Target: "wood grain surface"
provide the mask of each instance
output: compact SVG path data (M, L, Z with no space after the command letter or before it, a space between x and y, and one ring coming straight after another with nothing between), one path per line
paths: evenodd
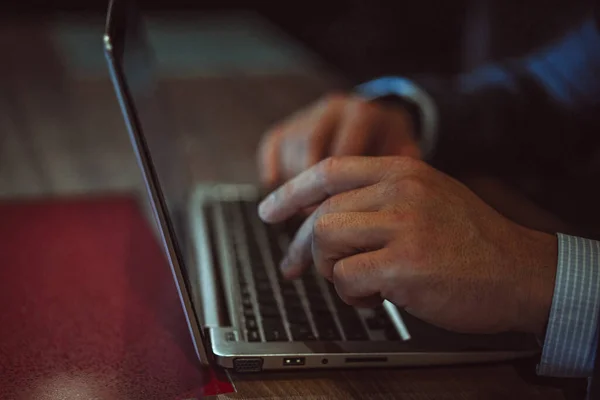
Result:
M72 76L51 35L53 26L45 20L30 21L9 21L0 27L0 86L0 196L9 198L69 195L96 192L141 192L141 180L112 87L106 74ZM172 113L172 128L183 141L184 157L196 181L213 180L237 182L256 182L255 149L260 136L272 123L312 101L338 84L330 75L313 71L264 74L247 74L243 70L236 73L164 77L160 83ZM238 393L218 398L267 399L293 398L300 399L547 399L577 398L581 393L580 381L558 381L535 378L533 362L460 367L284 373L245 376L233 375ZM101 48L99 39L89 44Z
M552 386L552 382L539 379L529 374L531 365L521 367L510 364L472 366L368 370L318 371L295 373L274 373L262 375L246 376L232 375L238 393L229 395L220 395L219 399L359 399L507 399L564 399L569 397L571 390L560 390Z

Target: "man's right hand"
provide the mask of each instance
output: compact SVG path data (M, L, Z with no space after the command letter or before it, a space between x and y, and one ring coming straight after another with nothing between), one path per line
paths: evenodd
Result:
M268 187L274 187L292 178L322 160L330 156L369 155L374 156L394 155L421 158L421 153L415 140L414 124L408 112L399 106L384 105L374 102L370 102L356 95L329 95L306 108L297 112L268 131L261 141L258 152L258 159L261 182Z

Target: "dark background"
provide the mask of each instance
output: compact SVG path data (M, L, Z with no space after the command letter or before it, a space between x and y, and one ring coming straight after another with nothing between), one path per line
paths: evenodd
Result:
M474 67L492 59L519 55L554 38L579 19L587 6L587 1L549 0L419 0L415 1L391 0L260 1L221 0L139 0L141 7L155 12L189 10L208 12L243 9L250 9L263 15L293 37L303 42L353 81L361 81L382 74L404 74L416 72L432 72L440 74L449 74ZM0 5L0 13L33 14L49 15L67 12L104 14L108 0L7 0Z

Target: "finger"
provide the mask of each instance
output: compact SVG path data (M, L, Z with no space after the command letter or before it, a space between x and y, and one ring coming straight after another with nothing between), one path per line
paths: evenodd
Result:
M307 217L311 215L318 207L319 206L311 206L301 210L300 215Z
M318 218L314 225L311 244L313 262L319 274L331 281L333 280L333 270L335 263L344 258L360 253L377 250L384 247L393 235L394 225L390 220L389 216L383 213L363 212L351 212L349 213L325 214Z
M374 295L364 298L355 298L349 297L342 299L345 303L353 306L359 308L375 308L383 303L383 298L379 295Z
M381 292L387 281L387 277L391 259L388 253L388 250L384 248L379 250L357 254L340 260L335 263L333 270L333 283L340 298L348 304L355 305L370 305L383 299Z
M314 211L302 224L296 233L288 248L288 251L281 264L281 268L285 277L292 278L299 276L313 262L312 253L312 241L314 228L317 220L322 216L329 213L341 213L377 211L382 205L385 198L378 196L375 187L373 190L361 188L334 196L330 198L318 207Z
M312 130L307 135L308 139L306 143L307 148L304 166L303 170L308 168L316 164L328 155L328 149L335 131L339 123L341 112L345 103L345 99L340 96L331 96L318 103L317 108L314 114L315 123Z
M339 119L341 110L344 103L342 98L338 96L329 96L317 102L313 105L304 113L302 118L298 119L289 129L289 140L285 140L281 142L282 148L281 152L282 156L280 163L283 167L284 173L284 179L290 179L315 164L326 156L329 145Z
M374 147L381 150L381 155L394 155L419 159L423 158L422 157L421 151L413 135L412 127L407 127L404 131L398 130L399 123L391 124L391 123L379 129L384 129L383 135L378 135L380 141L375 144Z
M280 148L279 152L281 156L279 160L279 165L281 173L281 181L286 181L293 178L307 168L304 167L306 157L307 147L306 145L307 137L306 131L312 128L310 127L306 127L306 120L298 120L289 129L285 137L280 143Z
M331 154L335 156L360 155L366 155L369 148L370 141L373 137L373 133L378 127L377 111L373 105L362 99L358 99L351 102L345 107L339 128L336 135Z
M355 211L376 211L382 208L390 199L383 196L387 193L382 184L377 184L372 186L366 191L361 188L352 190L335 195L329 198L319 205L313 205L302 209L298 214L308 217L321 206L320 215L324 213L335 213Z
M268 187L274 187L280 179L279 161L280 155L279 153L280 145L283 135L283 128L279 126L275 128L265 135L259 146L258 154L259 166L259 173L261 182Z
M302 209L315 205L336 194L374 184L381 180L387 173L394 157L343 157L341 158L329 158L303 172L273 192L260 204L259 213L263 220L271 223L283 221Z

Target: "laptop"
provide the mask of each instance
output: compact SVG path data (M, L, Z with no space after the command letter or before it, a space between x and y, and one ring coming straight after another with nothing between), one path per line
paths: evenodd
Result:
M240 373L269 370L433 365L490 362L530 356L539 353L540 348L534 337L520 334L480 335L457 334L426 324L386 301L379 307L372 309L358 309L345 304L337 295L332 285L310 269L296 281L285 281L277 267L293 232L294 224L266 225L258 218L257 207L263 193L259 187L243 184L193 182L188 177L188 168L176 148L179 143L166 121L168 113L154 75L153 60L144 23L135 4L128 0L111 0L103 43L111 77L143 178L158 234L170 265L198 358L202 363L219 365Z

